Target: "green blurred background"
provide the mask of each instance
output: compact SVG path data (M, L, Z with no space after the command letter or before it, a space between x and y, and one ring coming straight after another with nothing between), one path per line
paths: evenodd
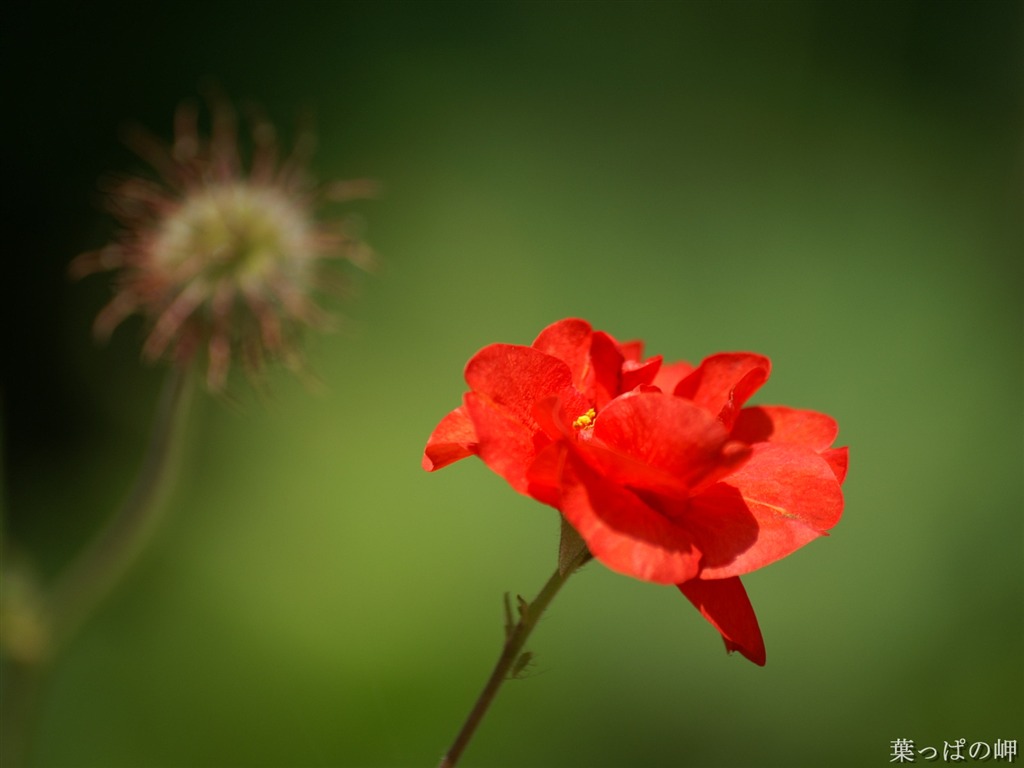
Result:
M555 565L556 514L514 492L476 460L428 476L418 464L426 436L462 394L462 365L488 342L528 343L548 322L574 315L674 360L741 348L769 354L776 369L757 400L819 409L836 417L852 454L845 517L832 535L745 580L769 647L765 669L724 653L719 637L675 590L630 580L592 564L570 582L534 635L531 677L507 684L464 758L466 766L886 766L893 738L925 745L1024 738L1024 501L1022 497L1022 28L1022 3L379 3L39 4L3 12L5 249L4 496L7 539L32 555L42 578L55 572L125 494L144 446L163 371L138 363L142 324L129 321L105 348L93 345L88 327L111 290L107 277L68 283L67 260L108 240L113 224L97 209L97 177L142 166L117 140L118 128L133 119L168 137L174 106L213 75L233 98L260 101L287 136L301 110L313 109L321 142L314 166L321 178L375 176L386 184L383 199L359 206L384 265L349 302L329 305L345 318L341 334L308 337L308 355L324 391L277 371L260 397L238 377L230 401L198 397L179 480L159 539L54 666L40 703L33 756L38 767L433 766L448 746L500 650L502 592L534 595Z

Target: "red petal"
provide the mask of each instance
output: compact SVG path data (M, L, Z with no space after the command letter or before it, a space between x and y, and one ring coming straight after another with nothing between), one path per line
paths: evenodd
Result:
M566 451L565 442L553 442L538 452L535 459L528 468L526 476L528 495L541 502L557 508L561 497L559 488Z
M687 496L697 485L713 474L723 475L746 459L746 450L734 451L732 445L727 445L728 433L720 422L703 409L684 399L658 392L640 392L616 399L598 414L590 442L580 442L579 450L611 482L678 498Z
M766 662L765 647L757 619L746 592L739 578L734 577L725 579L694 579L677 585L680 590L701 613L721 634L729 652L737 651L757 665L764 666Z
M622 392L622 373L624 359L615 340L606 333L598 331L593 334L590 353L590 369L587 373L581 390L599 410Z
M670 584L688 580L697 574L700 557L687 531L644 503L640 498L621 486L608 481L592 470L578 457L569 453L564 463L562 477L562 495L559 507L565 517L579 533L594 556L612 570L647 581Z
M495 344L484 348L467 363L465 374L466 380L472 390L485 395L495 404L526 425L536 428L532 413L534 405L537 401L548 397L569 395L572 391L572 376L568 365L560 359L530 347L502 344ZM579 403L582 414L591 406Z
M551 442L544 433L526 424L511 411L497 404L485 395L474 392L464 394L464 407L473 424L477 438L476 454L495 472L503 477L519 492L528 494L527 471L541 449Z
M848 464L848 447L843 447L824 451L821 455L827 461L834 472L839 483L843 483L847 474Z
M567 319L553 324L542 331L531 346L564 362L570 368L572 383L576 389L586 396L592 404L599 408L619 394L621 387L620 381L623 358L617 342L606 333L593 331L590 325L583 320Z
M582 390L584 377L588 369L591 344L592 328L586 321L570 318L555 323L542 330L533 343L533 348L559 359L567 365L571 372L572 381L578 389Z
M680 361L672 363L663 364L654 379L651 383L667 393L673 393L676 387L681 381L692 373L695 369L693 365L684 361Z
M621 378L621 392L627 392L639 386L652 385L662 366L663 358L659 355L642 362L634 362L627 360L623 363ZM665 391L671 392L671 389Z
M626 342L618 344L618 348L625 361L633 363L641 363L643 356L644 342L637 340Z
M427 443L422 462L423 468L428 471L434 471L475 453L477 439L475 430L464 409L460 407L447 414L434 430Z
M829 448L835 440L838 433L838 426L834 419L822 413L779 406L762 406L741 409L731 433L733 438L749 443L762 442L777 442L803 445L819 453Z
M754 446L750 460L726 479L691 499L687 523L705 557L702 563L702 577L717 579L748 573L786 556L822 534L839 520L843 506L842 492L832 468L824 458L806 448L783 444L761 443Z
M707 357L697 369L676 386L674 394L691 400L719 418L730 429L741 406L768 378L770 371L770 361L767 357L751 353L723 353Z

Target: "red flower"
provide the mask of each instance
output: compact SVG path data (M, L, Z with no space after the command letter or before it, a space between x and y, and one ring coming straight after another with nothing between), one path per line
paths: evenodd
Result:
M566 319L545 328L530 347L495 343L481 350L466 364L465 377L470 388L459 407L442 419L427 443L422 466L430 472L474 453L518 491L556 508L580 535L595 558L613 570L647 581L676 585L722 635L728 648L763 666L766 654L757 621L739 577L788 555L836 524L843 510L841 484L847 470L847 448L831 448L838 429L834 420L820 413L777 406L742 407L769 376L770 360L752 353L723 353L709 357L696 367L684 362L663 365L661 356L644 359L640 342L621 343L579 319Z

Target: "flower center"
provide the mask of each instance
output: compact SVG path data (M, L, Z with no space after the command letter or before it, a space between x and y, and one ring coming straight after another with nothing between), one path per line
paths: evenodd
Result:
M593 423L596 417L596 412L594 408L592 408L580 416L573 422L573 426L578 429L585 429L593 426Z
M212 283L222 278L232 278L240 282L260 281L281 268L298 278L305 272L311 234L302 210L276 190L241 184L228 184L208 188L187 196L181 208L169 217L159 233L155 256L171 269L181 268Z

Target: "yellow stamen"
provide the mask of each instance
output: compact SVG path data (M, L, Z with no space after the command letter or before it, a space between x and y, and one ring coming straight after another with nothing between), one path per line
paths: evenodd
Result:
M573 422L573 426L578 429L585 428L592 426L593 422L596 417L596 413L595 409L591 408L584 414L580 416Z

